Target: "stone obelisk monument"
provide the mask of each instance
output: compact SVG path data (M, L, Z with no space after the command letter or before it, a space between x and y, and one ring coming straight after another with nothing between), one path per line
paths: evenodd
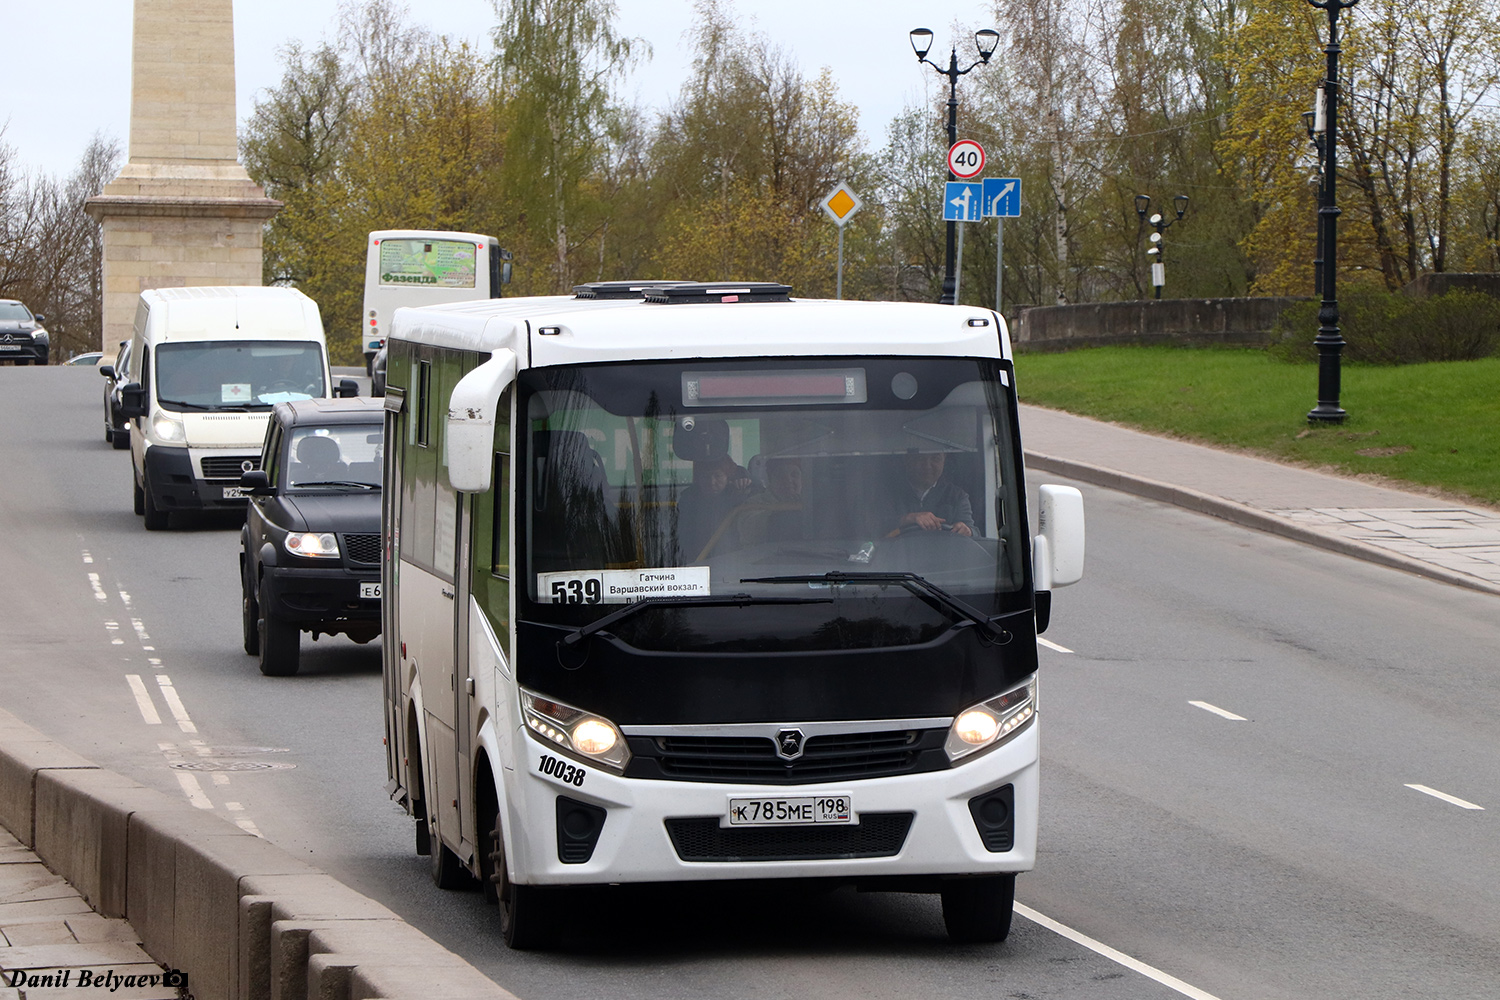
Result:
M237 157L232 0L135 0L129 157L118 176L86 204L90 215L101 223L103 234L103 348L108 352L130 335L139 293L149 287L262 284L262 225L282 207L251 180Z

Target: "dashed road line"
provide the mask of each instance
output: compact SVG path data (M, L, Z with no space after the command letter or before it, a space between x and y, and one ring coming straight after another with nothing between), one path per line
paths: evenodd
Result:
M1045 928L1110 960L1194 1000L1219 1000L1216 996L1183 981L1046 916L1017 902L1014 906L1015 913Z
M1053 642L1042 637L1038 636L1036 642L1040 645L1061 653L1073 653L1073 650Z
M98 573L89 573L87 575L96 600L102 603L108 601L108 595L104 590Z
M1467 810L1484 811L1484 807L1479 805L1421 784L1409 783L1404 786Z
M192 805L198 808L210 811L214 809L214 805L204 792L195 775L188 772L176 771L176 776L179 783Z
M1188 704L1232 721L1249 721L1246 717L1241 716L1207 702L1195 700L1190 700Z
M195 733L198 731L167 674L157 674L156 679L170 712L184 733Z
M162 721L140 676L136 674L130 674L125 677L146 724L151 725L160 725Z

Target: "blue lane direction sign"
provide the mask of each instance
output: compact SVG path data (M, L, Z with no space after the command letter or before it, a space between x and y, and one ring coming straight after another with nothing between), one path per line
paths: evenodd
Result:
M985 178L982 183L983 217L1015 218L1021 216L1021 180L1017 178Z
M977 222L982 220L982 184L978 182L946 181L943 211L943 221Z

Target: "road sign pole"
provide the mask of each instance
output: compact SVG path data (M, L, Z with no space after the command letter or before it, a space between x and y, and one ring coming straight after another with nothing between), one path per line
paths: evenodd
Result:
M844 266L844 226L838 226L838 256L836 286L836 298L842 300L842 274Z
M957 227L956 248L956 262L953 285L953 298L951 304L960 304L960 290L964 237L964 225L954 223Z
M1004 217L997 217L997 253L996 276L996 297L995 311L1003 317L1002 297L1003 285L1003 245Z

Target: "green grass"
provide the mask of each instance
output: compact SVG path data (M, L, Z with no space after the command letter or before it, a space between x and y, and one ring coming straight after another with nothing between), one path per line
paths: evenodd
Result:
M1349 474L1373 474L1441 490L1500 506L1500 358L1391 367L1343 366L1341 404L1350 416L1341 426L1310 428L1305 415L1317 402L1317 366L1285 363L1254 349L1111 347L1052 354L1022 354L1016 359L1017 380L1022 401L1215 445L1246 449L1273 459L1333 468Z

